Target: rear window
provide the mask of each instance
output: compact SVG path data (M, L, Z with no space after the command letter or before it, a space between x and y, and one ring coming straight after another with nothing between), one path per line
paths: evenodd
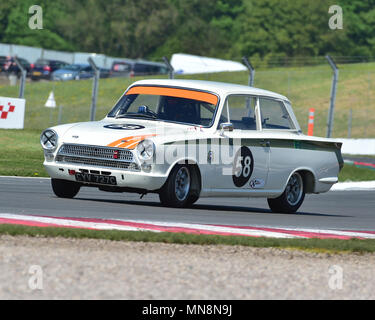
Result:
M283 103L280 101L264 98L259 98L260 106L262 126L263 129L295 129L295 128L288 112Z

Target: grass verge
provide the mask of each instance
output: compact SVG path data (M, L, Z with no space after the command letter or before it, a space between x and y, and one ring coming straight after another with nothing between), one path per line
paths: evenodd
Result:
M370 181L375 180L375 170L361 167L358 167L354 165L349 164L345 164L342 170L339 175L339 181L341 182L358 181Z
M319 253L371 253L375 252L375 240L365 240L353 239L349 240L329 239L289 239L261 238L230 236L202 235L179 233L160 233L137 231L99 230L76 229L49 227L36 227L13 225L0 225L0 235L42 237L56 237L86 239L102 239L114 241L129 241L144 242L167 243L183 244L204 245L228 245L232 246L236 245L253 247L295 249L311 251Z
M38 130L4 130L0 130L0 175L13 176L28 176L30 177L35 176L48 177L47 173L44 168L43 164L44 158L43 151L39 142L41 132Z

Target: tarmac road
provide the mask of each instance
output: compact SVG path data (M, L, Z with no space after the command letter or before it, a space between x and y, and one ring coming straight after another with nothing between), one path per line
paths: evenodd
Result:
M126 193L109 193L100 191L95 188L82 188L78 195L73 199L64 199L58 198L54 195L50 186L50 179L40 178L24 178L0 177L0 213L26 214L63 217L109 218L114 219L139 220L170 222L229 225L279 227L299 227L319 229L364 230L375 230L375 191L332 191L325 194L315 195L307 195L304 203L297 214L279 214L271 213L265 199L247 198L201 198L192 208L186 209L165 208L161 206L157 195L149 194L140 199L139 195Z

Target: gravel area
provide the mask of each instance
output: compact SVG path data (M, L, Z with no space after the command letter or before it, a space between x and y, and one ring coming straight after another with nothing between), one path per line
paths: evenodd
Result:
M199 299L375 299L375 254L344 254L336 255L312 253L303 251L266 248L254 248L235 246L207 246L128 242L117 242L105 240L19 237L0 236L0 299Z

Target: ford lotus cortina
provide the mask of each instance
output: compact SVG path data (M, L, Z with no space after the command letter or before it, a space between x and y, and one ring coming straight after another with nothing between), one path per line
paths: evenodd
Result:
M276 93L242 85L194 80L141 80L130 86L103 120L60 125L46 129L40 136L45 157L44 166L51 177L52 189L58 197L73 198L83 186L98 188L103 191L116 192L157 193L163 205L177 207L191 206L201 197L266 197L272 212L295 213L304 201L305 194L327 192L338 179L339 172L342 167L341 144L329 139L307 136L302 133L289 101L286 97Z

